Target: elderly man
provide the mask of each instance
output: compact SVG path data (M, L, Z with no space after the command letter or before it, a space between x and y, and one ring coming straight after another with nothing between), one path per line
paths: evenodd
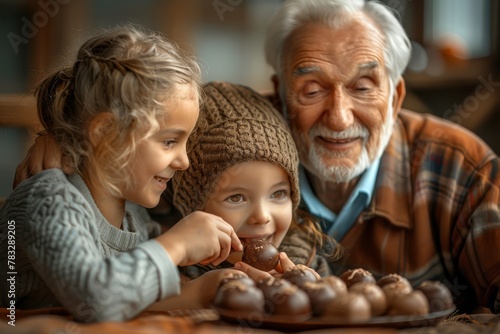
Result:
M415 286L425 280L437 280L445 282L454 294L458 304L465 311L478 304L500 313L500 268L499 159L486 144L464 129L431 116L418 114L400 109L406 92L402 74L410 58L410 43L401 25L388 8L374 1L352 0L287 0L271 21L266 42L266 56L276 73L273 80L300 153L302 204L314 215L321 219L323 229L339 240L345 248L345 259L331 264L335 273L351 268L363 267L378 277L392 273L404 274Z

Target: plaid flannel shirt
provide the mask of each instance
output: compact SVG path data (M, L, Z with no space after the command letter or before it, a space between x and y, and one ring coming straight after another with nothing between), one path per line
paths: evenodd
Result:
M402 110L399 114L391 140L382 158L373 197L369 206L358 218L341 242L345 249L344 259L330 264L334 273L338 274L348 269L361 267L371 271L378 278L386 274L397 273L406 277L416 286L425 280L438 280L444 282L451 290L460 309L467 311L479 305L487 307L496 313L500 313L500 234L499 191L500 181L499 158L491 149L473 134L458 126L435 117Z

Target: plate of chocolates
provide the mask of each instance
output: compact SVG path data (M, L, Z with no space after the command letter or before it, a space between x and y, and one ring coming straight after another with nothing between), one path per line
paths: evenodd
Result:
M436 281L425 281L414 288L406 278L397 274L386 275L378 280L368 271L361 268L346 271L339 276L332 275L318 279L311 269L302 265L297 265L279 278L272 277L256 282L243 275L233 275L221 282L212 304L220 315L221 319L245 326L260 328L273 328L299 330L334 327L385 327L400 328L430 326L435 325L452 314L455 310L451 292L443 283ZM246 247L243 256L244 261L255 267L269 270L276 267L277 257L274 250L265 249L264 263L258 263L259 252L268 247L263 243L252 247L252 251L245 255Z

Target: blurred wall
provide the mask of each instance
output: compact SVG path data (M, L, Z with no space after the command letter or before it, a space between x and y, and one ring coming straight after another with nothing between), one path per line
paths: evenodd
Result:
M271 90L270 77L272 73L263 56L263 41L267 21L280 4L280 0L222 0L218 1L194 0L108 0L104 1L96 0L0 0L0 85L0 94L23 93L31 94L35 85L45 74L70 62L80 44L101 29L132 22L161 32L187 50L194 52L201 66L204 81L225 80L247 85L261 91ZM9 196L16 165L21 161L31 141L25 130L17 127L7 127L0 125L0 197Z
M71 61L73 53L82 42L102 29L123 23L132 22L160 31L186 49L194 51L202 67L204 81L225 80L247 85L260 91L270 91L272 70L265 62L263 51L264 37L268 20L280 5L280 0L27 0L0 0L0 98L6 94L31 94L35 83L47 73ZM420 112L429 112L458 123L474 131L488 142L496 152L500 152L498 98L500 59L498 55L500 0L382 0L398 13L414 45L414 52L410 66L405 75L408 91L404 106ZM32 139L22 128L0 126L0 197L10 194L15 167L22 159ZM478 86L490 95L477 96ZM491 82L490 86L485 88L485 82Z

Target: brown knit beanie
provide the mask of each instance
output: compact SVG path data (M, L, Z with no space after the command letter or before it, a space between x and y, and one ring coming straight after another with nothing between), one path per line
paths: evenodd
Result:
M223 82L214 82L204 85L203 103L197 127L191 136L188 143L188 155L190 162L189 168L184 171L176 172L172 181L173 189L173 202L182 214L186 215L194 211L203 209L219 178L225 170L236 164L249 161L260 161L269 162L281 167L288 174L291 187L291 197L294 209L298 207L300 196L298 182L298 155L294 142L287 125L279 113L266 98L247 87Z

